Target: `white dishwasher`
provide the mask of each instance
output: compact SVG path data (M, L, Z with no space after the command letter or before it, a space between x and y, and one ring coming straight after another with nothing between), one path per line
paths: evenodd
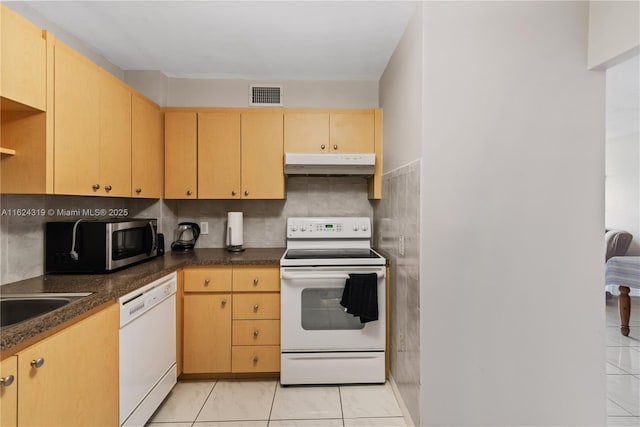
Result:
M119 358L120 363L119 376L119 426L143 427L176 383L176 298L177 274L173 273L119 298L120 310Z

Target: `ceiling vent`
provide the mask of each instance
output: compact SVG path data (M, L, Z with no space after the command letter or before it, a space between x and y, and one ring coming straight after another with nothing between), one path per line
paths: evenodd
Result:
M257 106L276 107L283 106L282 86L264 85L250 85L249 92L249 106Z

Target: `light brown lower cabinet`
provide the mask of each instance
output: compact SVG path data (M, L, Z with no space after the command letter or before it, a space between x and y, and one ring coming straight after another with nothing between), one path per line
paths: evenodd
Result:
M115 304L17 353L17 369L18 391L17 418L19 426L114 426L118 424L118 353L119 314L118 305Z
M188 268L184 270L183 342L183 373L188 374L253 373L265 373L280 372L280 319L279 267L258 266L212 267ZM247 292L256 289L264 292Z
M17 356L12 356L0 362L0 425L3 427L12 427L17 426L17 400L18 396L17 373Z
M183 322L184 327L183 336L183 372L187 374L200 373L221 373L230 372L231 368L231 294L203 293L192 294L186 293L184 297Z

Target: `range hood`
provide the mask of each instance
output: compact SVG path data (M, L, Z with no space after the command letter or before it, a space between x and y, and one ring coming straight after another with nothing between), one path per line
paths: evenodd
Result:
M357 153L345 154L323 153L285 153L285 165L284 169L285 175L350 175L369 176L374 174L375 164L375 153Z

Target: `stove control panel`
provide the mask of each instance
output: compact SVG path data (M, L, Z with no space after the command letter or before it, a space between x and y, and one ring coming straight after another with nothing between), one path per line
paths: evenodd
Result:
M335 238L358 238L367 239L371 238L371 220L367 217L336 217L308 218L297 217L299 218L288 218L287 223L287 239L294 239L298 238L303 239L314 238L312 239Z

